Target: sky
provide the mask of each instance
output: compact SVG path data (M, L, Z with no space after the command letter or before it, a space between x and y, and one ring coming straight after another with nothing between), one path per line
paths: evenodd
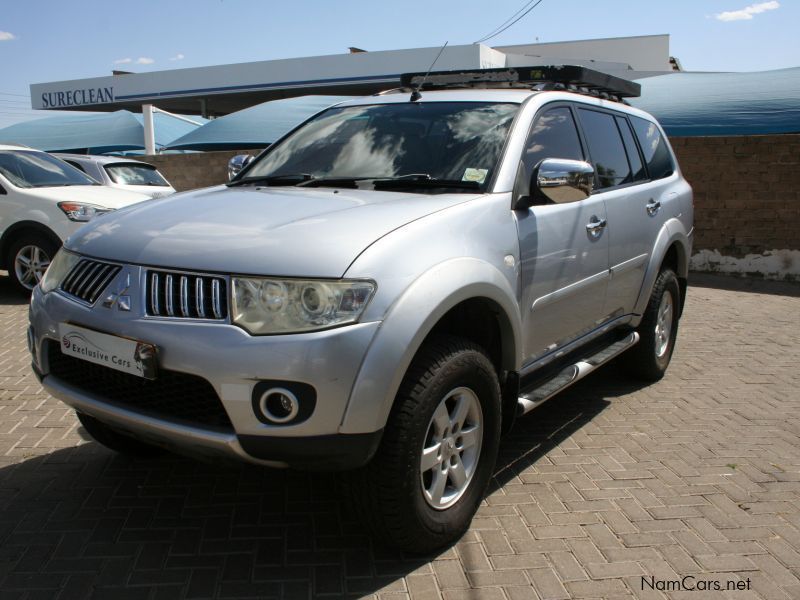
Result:
M345 53L350 45L372 51L472 43L495 31L530 2L526 0L296 0L288 2L261 0L143 0L133 3L93 0L74 1L44 0L21 2L3 0L0 15L0 126L53 114L30 110L29 84L107 75L114 68L138 72L295 57ZM670 33L670 52L689 71L756 71L800 66L800 0L670 0L544 0L515 24L484 43L489 46Z

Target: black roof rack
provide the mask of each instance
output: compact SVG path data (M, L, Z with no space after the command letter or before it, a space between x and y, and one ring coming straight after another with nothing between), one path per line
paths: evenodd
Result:
M452 70L453 71L436 71L428 73L407 73L401 75L401 85L405 88L417 89L421 91L465 87L502 88L523 88L539 90L562 90L615 100L639 96L641 87L638 83L581 66L573 65L553 65L547 66Z

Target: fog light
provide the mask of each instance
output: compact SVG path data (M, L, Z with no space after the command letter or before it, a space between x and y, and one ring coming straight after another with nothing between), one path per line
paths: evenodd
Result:
M296 417L299 411L299 402L296 396L290 391L284 388L270 388L261 395L259 402L259 408L262 414L270 421L276 423L285 423L290 421Z

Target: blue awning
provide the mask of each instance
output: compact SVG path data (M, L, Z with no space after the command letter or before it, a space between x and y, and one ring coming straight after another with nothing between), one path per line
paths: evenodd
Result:
M271 144L293 128L318 112L332 105L351 98L339 96L305 96L266 102L210 121L203 126L168 144L169 149L202 150L251 149L263 148Z
M10 143L21 144L47 151L62 151L87 152L95 154L144 149L144 132L142 115L122 110L103 114L73 114L48 117L15 124L0 130L0 143ZM173 140L200 127L165 113L155 112L153 116L156 147L160 149ZM192 116L192 120L204 123L204 119Z
M669 136L753 135L800 132L800 67L770 71L739 73L694 73L680 72L637 80L642 86L641 97L630 99L632 105L647 111L657 118Z

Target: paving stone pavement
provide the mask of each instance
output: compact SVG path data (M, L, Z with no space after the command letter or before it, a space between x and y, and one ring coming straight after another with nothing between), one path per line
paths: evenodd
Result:
M691 287L672 366L664 380L647 388L628 382L612 364L521 420L503 443L495 480L468 533L453 547L432 557L403 556L370 539L354 514L336 498L334 476L263 470L247 466L214 466L174 457L149 461L124 459L87 440L72 412L45 393L31 373L24 340L27 305L10 293L6 277L0 281L0 599L81 598L108 599L376 597L395 600L406 598L484 599L641 598L800 598L800 306L797 288L725 281L724 288ZM688 576L687 585L719 582L724 591L661 591L656 588ZM728 582L738 583L749 590L725 591Z

